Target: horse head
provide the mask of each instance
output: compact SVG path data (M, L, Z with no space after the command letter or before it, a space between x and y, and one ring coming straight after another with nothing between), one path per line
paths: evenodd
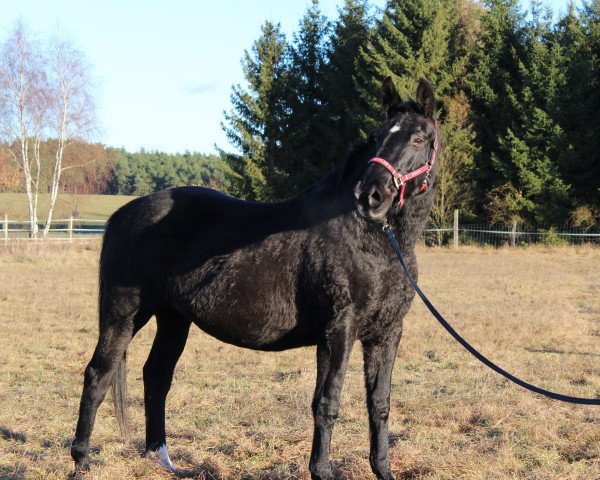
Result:
M372 140L376 145L376 154L370 161L362 178L355 187L355 196L358 212L367 219L377 221L384 221L389 213L393 214L399 212L405 200L428 190L433 182L434 168L440 141L438 127L435 118L435 100L432 86L425 78L421 78L416 93L416 100L402 101L389 76L382 84L382 102L386 112L386 121L372 133Z

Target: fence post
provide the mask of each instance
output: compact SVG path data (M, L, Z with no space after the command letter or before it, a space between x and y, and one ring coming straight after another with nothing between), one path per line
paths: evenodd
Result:
M71 215L68 222L68 228L69 238L69 242L72 242L73 240L73 216Z
M512 247L516 247L516 238L517 224L517 220L513 220L512 224L511 237L511 245Z
M459 244L459 226L458 228L459 222L459 210L455 208L454 213L454 217L453 238L453 246L455 249L458 248Z
M8 243L8 216L6 212L4 215L3 230L4 243Z

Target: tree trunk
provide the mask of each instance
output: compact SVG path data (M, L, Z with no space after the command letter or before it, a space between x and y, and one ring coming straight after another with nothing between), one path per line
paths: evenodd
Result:
M29 161L28 148L28 143L26 133L24 135L21 139L21 152L22 166L25 182L25 187L27 199L29 224L30 225L29 232L29 238L37 238L38 231L37 216L37 208L36 201L33 200L38 198L32 188L33 183L32 179L31 166Z
M43 239L47 238L49 231L59 189L61 173L62 173L62 162L66 139L67 115L69 104L69 89L65 87L65 83L61 80L62 93L61 104L61 115L58 127L58 143L54 161L49 207L42 235Z
M55 157L50 195L49 209L48 210L42 235L43 240L47 237L51 224L53 214L53 210L55 206L59 188L60 177L62 172L62 160L64 149L64 139L59 139L59 145L56 152Z

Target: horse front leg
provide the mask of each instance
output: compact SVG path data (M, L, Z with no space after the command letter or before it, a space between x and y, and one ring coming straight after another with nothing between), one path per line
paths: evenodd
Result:
M381 341L363 342L364 368L370 431L370 465L378 480L391 480L395 478L391 471L389 451L388 421L390 406L391 377L398 346L402 331L401 327L394 332L389 332L387 338Z
M314 420L314 430L312 448L309 467L312 480L330 480L334 479L329 460L329 454L332 430L338 415L340 398L342 388L350 354L355 338L346 331L341 332L328 333L327 338L317 345L317 379L315 392L312 404L312 409Z

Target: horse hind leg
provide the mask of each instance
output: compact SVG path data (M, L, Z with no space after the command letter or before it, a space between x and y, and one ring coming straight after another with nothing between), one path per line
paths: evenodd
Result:
M145 411L146 415L146 453L156 452L160 465L172 471L176 470L169 457L166 444L165 413L166 398L171 386L175 367L185 347L191 323L175 312L170 310L157 314L157 331L151 351L143 370Z
M103 307L101 299L100 318L100 329L98 341L92 357L85 370L83 390L80 402L79 415L75 435L71 448L71 455L75 463L76 471L89 469L89 443L96 416L97 410L104 398L118 367L124 360L124 356L128 345L134 335L151 317L151 313L135 309L133 314L120 314Z

